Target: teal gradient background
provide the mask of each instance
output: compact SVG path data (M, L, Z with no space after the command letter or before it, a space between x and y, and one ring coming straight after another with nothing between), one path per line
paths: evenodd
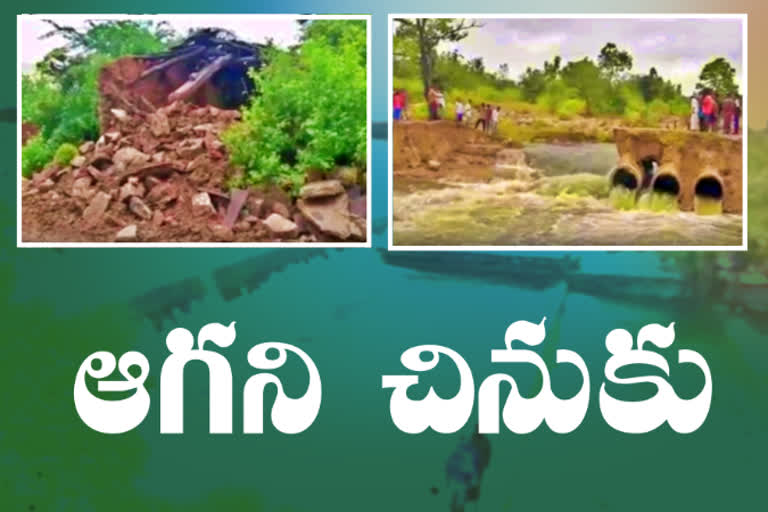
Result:
M505 327L514 320L548 318L543 352L551 365L555 348L573 349L585 359L592 379L590 408L581 427L569 435L555 435L545 427L523 437L506 432L491 438L491 461L482 485L480 507L484 512L508 510L723 510L764 507L768 420L768 349L764 339L768 319L729 311L720 289L707 286L705 276L692 273L689 298L677 301L649 300L626 293L626 283L604 286L610 275L641 279L663 276L656 253L579 253L582 274L602 286L576 292L561 284L528 283L481 266L484 260L453 253L434 263L435 275L390 265L386 257L387 145L380 139L372 144L374 249L16 249L16 125L0 122L0 157L4 162L0 190L0 285L7 299L1 373L4 405L0 415L0 510L102 510L447 511L444 462L473 424L455 435L405 435L394 427L388 413L389 392L381 389L381 375L400 373L399 356L407 347L433 342L456 349L471 364L477 385L486 375L507 370L490 365L490 349L502 347ZM676 322L676 347L697 350L709 361L715 383L710 417L696 433L681 436L665 426L648 435L634 436L615 432L601 419L597 398L607 354L603 342L609 330L621 327L634 333L645 324ZM240 13L373 13L373 122L387 121L387 12L637 12L638 3L625 1L537 2L318 1L250 2L137 2L29 2L1 7L0 38L5 75L0 85L0 107L15 107L16 14L23 12ZM242 385L251 374L245 356L252 345L269 339L300 345L316 362L323 380L323 404L316 422L306 433L288 437L270 428L261 436L242 436ZM234 435L207 435L207 377L201 366L188 369L185 391L186 433L181 436L159 436L159 372L166 353L163 340L170 329L181 326L196 332L205 323L237 321L238 340L225 351L234 371ZM104 436L88 429L77 417L72 400L73 379L81 362L95 350L143 352L151 362L149 389L153 402L149 416L136 431L120 436ZM749 119L752 126L764 126L768 113L764 60L768 9L763 2L731 1L651 1L641 4L644 12L749 12ZM668 350L672 382L683 399L693 397L703 384L700 373L677 365L675 350ZM553 389L560 397L571 396L580 384L574 371L552 369ZM301 395L307 380L297 362L280 371L287 394ZM440 368L422 381L449 396L458 384L450 369ZM526 394L537 393L535 375L522 369L509 368ZM489 270L485 278L469 278L476 270ZM552 253L526 256L563 257ZM702 254L691 265L708 260Z

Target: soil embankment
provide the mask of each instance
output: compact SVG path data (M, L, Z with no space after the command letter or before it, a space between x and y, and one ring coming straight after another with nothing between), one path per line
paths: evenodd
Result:
M393 124L393 170L396 186L424 180L433 181L441 179L449 179L453 181L482 181L492 177L497 153L506 148L504 144L481 131L457 124L452 121L436 121L432 122L414 121L404 121Z

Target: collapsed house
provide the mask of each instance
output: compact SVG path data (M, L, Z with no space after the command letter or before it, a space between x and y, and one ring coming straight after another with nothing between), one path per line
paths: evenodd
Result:
M98 140L81 143L75 156L67 166L53 163L22 182L22 239L26 241L167 242L263 242L286 241L309 242L365 241L367 206L364 175L352 168L338 168L335 173L309 177L296 202L279 186L234 188L229 181L241 171L232 167L220 135L241 116L236 107L245 103L255 87L246 71L262 66L260 46L242 43L223 30L200 30L179 45L160 55L122 58L104 67L100 76L100 115L101 135Z
M99 86L101 96L100 109L100 119L103 131L109 130L110 110L116 108L133 112L142 111L148 112L176 101L181 101L200 106L212 106L223 109L233 109L243 105L254 91L255 84L248 74L250 68L258 69L263 65L262 54L264 46L240 41L229 31L218 29L200 29L165 53L142 56L124 57L104 67L100 75Z

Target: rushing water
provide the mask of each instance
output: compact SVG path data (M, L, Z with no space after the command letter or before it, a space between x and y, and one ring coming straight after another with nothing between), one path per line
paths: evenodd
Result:
M617 159L614 144L578 144L574 145L534 144L525 148L526 161L540 177L536 181L509 179L515 173L497 172L498 177L486 183L459 183L440 181L408 187L396 187L394 201L394 244L399 245L522 245L530 246L561 245L575 246L584 245L618 246L632 245L740 245L742 234L742 217L738 215L720 215L704 216L689 212L619 211L610 204L606 190L596 190L595 183L603 185L595 176L605 176ZM551 184L561 183L573 177L573 185L561 186L559 193L542 193Z

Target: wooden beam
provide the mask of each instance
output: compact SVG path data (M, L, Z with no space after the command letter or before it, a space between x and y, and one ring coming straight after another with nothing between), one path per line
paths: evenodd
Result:
M165 69L177 63L199 55L205 51L205 47L197 47L192 50L181 54L164 61L151 67L146 70L138 77L137 81L141 80L146 77L154 73Z
M176 101L188 99L206 82L218 71L232 60L231 55L224 55L216 59L198 72L194 79L188 81L172 92L168 97L168 103L172 103Z

